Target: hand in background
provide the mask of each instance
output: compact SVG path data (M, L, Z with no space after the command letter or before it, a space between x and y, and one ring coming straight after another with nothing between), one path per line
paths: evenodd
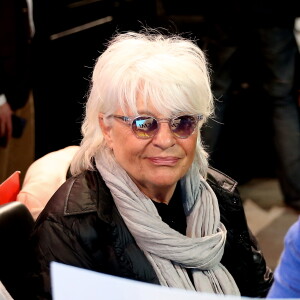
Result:
M12 111L9 104L8 103L4 103L4 104L0 106L0 137L6 137L7 142L9 139L10 141L10 139L12 135L12 118L11 120Z

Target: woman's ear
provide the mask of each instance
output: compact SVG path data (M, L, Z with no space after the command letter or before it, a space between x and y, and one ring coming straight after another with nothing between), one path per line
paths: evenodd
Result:
M101 112L99 115L99 124L103 134L105 141L109 148L113 149L113 143L111 135L112 126L105 123L103 114Z

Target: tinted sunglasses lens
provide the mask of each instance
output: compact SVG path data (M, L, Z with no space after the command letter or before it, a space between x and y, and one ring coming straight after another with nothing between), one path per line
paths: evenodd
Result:
M196 127L197 123L197 121L195 117L191 116L179 116L181 117L174 118L171 123L171 129L176 137L182 138L186 138L190 136L194 131Z
M157 131L158 127L158 124L156 120L152 117L146 117L140 116L142 117L138 117L132 121L132 129L135 134L138 138L150 138L154 136Z

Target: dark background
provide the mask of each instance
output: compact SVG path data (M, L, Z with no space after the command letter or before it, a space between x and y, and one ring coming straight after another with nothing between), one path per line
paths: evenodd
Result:
M87 97L90 76L96 59L105 47L105 43L115 31L134 30L139 30L142 26L163 27L172 32L179 32L184 35L197 39L200 47L204 47L209 34L204 16L207 8L192 0L183 1L133 0L122 1L102 0L69 1L65 0L33 0L34 16L36 31L33 43L34 55L33 88L35 107L36 148L35 153L36 158L69 145L78 145L81 139L80 128L84 106ZM240 181L245 181L254 176L272 176L274 171L274 152L271 139L268 104L256 82L255 65L255 56L252 61L241 59L241 64L237 65L237 80L232 89L232 98L226 114L226 121L216 164L219 169ZM107 17L112 20L94 27L69 34L68 30ZM244 55L248 57L246 48Z

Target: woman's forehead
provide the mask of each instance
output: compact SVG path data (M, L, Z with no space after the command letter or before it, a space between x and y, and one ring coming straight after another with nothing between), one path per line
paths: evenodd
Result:
M198 87L194 85L189 85L168 80L162 81L152 79L147 81L139 79L131 84L129 83L120 86L119 89L113 89L113 93L109 95L108 99L118 99L115 104L120 105L123 115L138 115L138 111L148 110L149 112L157 111L166 116L177 115L183 113L195 114L198 113L204 113L204 109L208 101L207 95L200 96ZM111 108L109 110L113 112Z
M149 115L158 116L162 115L166 116L170 116L172 115L172 111L164 105L160 105L150 99L144 99L142 95L138 95L136 99L136 101L130 101L132 102L125 101L123 107L119 106L116 112L116 113L120 113L128 115Z

